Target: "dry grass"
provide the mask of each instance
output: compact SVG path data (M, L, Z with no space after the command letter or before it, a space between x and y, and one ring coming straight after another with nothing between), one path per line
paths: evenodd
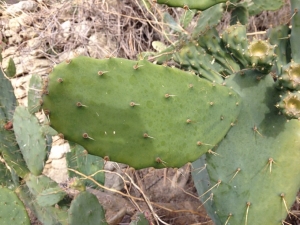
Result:
M133 59L141 52L151 49L151 45L152 41L157 40L164 41L164 29L160 22L163 8L153 8L151 12L141 5L138 0L126 0L122 1L108 0L99 0L65 1L59 4L57 0L49 0L39 4L37 10L33 12L23 12L32 19L29 25L36 34L39 41L39 49L41 53L40 57L44 57L52 60L53 62L58 63L59 57L66 53L72 52L77 49L81 54L90 55L97 58L101 58L107 56L123 57ZM33 49L29 45L25 37L22 43L15 43L22 54L30 53ZM8 17L3 16L2 19L7 21L13 16L9 15ZM98 34L97 38L91 38L94 34ZM25 31L28 27L22 27ZM63 23L67 21L70 24Z

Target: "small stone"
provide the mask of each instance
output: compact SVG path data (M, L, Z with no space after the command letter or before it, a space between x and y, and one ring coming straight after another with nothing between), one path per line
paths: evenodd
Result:
M6 13L10 15L13 15L18 14L24 12L29 12L33 11L37 9L38 4L34 1L28 0L30 1L21 1L15 4L8 6L7 10L6 8Z

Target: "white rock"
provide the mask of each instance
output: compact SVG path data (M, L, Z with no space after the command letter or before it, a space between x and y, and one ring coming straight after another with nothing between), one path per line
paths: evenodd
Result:
M19 34L21 38L25 39L26 40L30 41L30 39L35 38L39 36L39 34L36 29L33 28L33 27L29 27L24 30L21 30Z
M5 30L3 33L5 37L11 37L17 33L11 30Z
M41 42L39 38L33 38L27 41L27 47L31 50L33 50L39 48L41 46Z
M15 95L18 101L19 105L25 106L29 105L27 103L27 96L29 85L29 81L31 77L31 75L26 75L28 76L23 76L11 79L12 85L13 86Z
M49 157L49 159L59 159L64 157L65 153L70 152L70 147L68 143L64 143L66 144L56 146L52 146Z
M59 56L59 60L60 62L64 61L68 59L71 59L80 55L86 55L87 51L85 47L78 47L77 49L69 51L70 52L65 52Z
M124 182L122 178L116 174L110 173L106 172L108 173L105 173L105 186L116 190L122 190L124 187ZM125 164L122 164L110 161L107 161L105 164L104 169L107 170L116 172L120 174L122 174L122 168L127 167Z
M50 60L44 59L39 59L33 56L25 56L27 57L23 57L23 59L20 64L16 64L17 71L17 75L27 74L28 73L33 74L33 73L37 74L42 75L49 72L53 66L53 64Z
M115 41L110 39L110 40L106 37L105 33L100 31L90 36L89 41L87 48L90 56L96 58L102 58L110 55L117 47L117 45Z
M60 25L62 30L62 35L65 39L66 40L70 37L71 33L70 30L71 32L71 22L72 21L68 20L64 22Z
M22 13L24 11L28 11L26 12L33 11L37 8L37 4L38 5L36 2L28 0L29 1L21 1L15 4L8 6L7 10L6 8L6 13L12 15L14 15L18 13Z
M66 159L64 158L60 158L62 159L54 160L53 160L45 166L43 173L58 183L62 183L66 181L68 178L68 173Z
M18 20L17 18L13 18L9 20L9 24L8 25L10 30L11 30L17 33L21 30L21 25Z
M8 44L11 45L15 45L19 46L22 42L22 39L19 34L12 30L11 29L12 35L9 39L8 37Z
M14 91L14 92L17 99L21 99L26 97L27 96L26 91L19 88Z
M92 24L91 26L90 22L86 21L81 21L80 23L76 24L74 24L76 35L76 36L83 37L84 37L84 38L89 36L91 32L91 30Z
M23 76L12 79L11 78L13 86L16 88L23 88L21 87L25 88L28 87L28 83L31 77L30 75L28 76Z
M19 23L20 24L24 27L32 25L33 21L33 17L32 16L25 13L22 13L21 15L15 18Z
M8 58L10 56L15 56L15 55L17 51L18 47L12 46L13 47L8 47L8 48L3 50L2 55L3 58ZM4 62L3 65L5 65Z

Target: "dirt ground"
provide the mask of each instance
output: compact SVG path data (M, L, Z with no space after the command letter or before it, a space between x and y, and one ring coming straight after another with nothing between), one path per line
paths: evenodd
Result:
M28 65L22 61L18 62L17 69L20 77L34 73L38 73L44 76L52 66L67 58L77 54L84 54L99 58L114 56L135 59L140 52L153 51L152 41L161 41L167 44L176 39L169 40L165 35L168 30L161 22L162 12L167 11L178 19L182 11L159 6L151 13L141 6L139 0L78 0L60 1L48 0L46 1L37 1L33 9L25 13L24 18L28 21L15 26L12 21L13 16L5 14L5 10L1 12L1 36L7 37L5 49L10 49L17 58L33 58ZM91 190L97 197L106 210L109 223L127 225L139 210L155 215L167 224L182 225L198 225L202 224L213 225L198 197L191 175L192 168L189 164L179 169L162 169L158 170L148 169L134 171L124 167L114 170L123 176L115 192ZM271 25L275 26L289 20L289 2L280 12L275 13L265 12L258 16L251 18L249 27L249 31L264 31ZM299 194L285 224L300 225L300 196ZM68 192L71 197L76 194L67 188L67 181L60 183ZM228 24L228 18L224 17L220 29ZM5 9L19 0L8 0ZM36 225L40 224L31 213L32 224ZM124 194L130 194L131 198L126 198ZM8 34L8 30L13 30L12 34ZM8 50L6 55L10 56Z

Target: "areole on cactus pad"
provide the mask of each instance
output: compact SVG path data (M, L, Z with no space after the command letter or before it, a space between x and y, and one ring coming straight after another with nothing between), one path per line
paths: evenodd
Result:
M240 97L229 87L211 82L180 70L156 65L146 61L132 61L124 59L112 58L99 60L81 56L56 66L50 76L46 93L44 97L43 109L49 116L51 125L67 139L83 146L91 154L97 155L109 160L125 163L135 168L153 167L157 168L168 167L179 167L188 162L192 162L205 152L212 152L212 148L222 139L234 122L239 112Z

